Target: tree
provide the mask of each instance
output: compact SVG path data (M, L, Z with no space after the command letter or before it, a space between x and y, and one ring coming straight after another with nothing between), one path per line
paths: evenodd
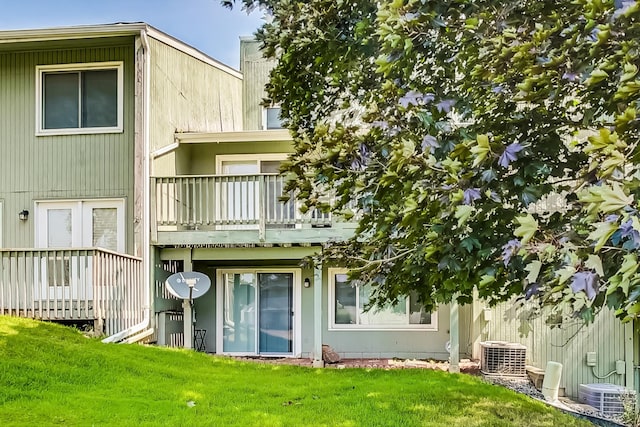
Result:
M243 1L244 7L265 7L274 19L257 32L267 55L278 60L267 89L271 98L282 105L282 117L294 135L295 153L285 167L291 177L290 186L304 202L304 208L319 207L360 220L354 238L328 246L319 258L352 266L353 279L375 285L373 304L397 301L399 297L415 291L428 307L451 300L470 301L474 290L491 301L504 301L516 295L551 307L553 316L580 316L589 321L602 306L610 306L625 321L640 316L640 277L637 260L640 243L640 167L638 110L640 106L640 3L636 1L575 0L571 2L551 1L312 0L304 2L288 0ZM551 197L562 201L559 209L544 208Z

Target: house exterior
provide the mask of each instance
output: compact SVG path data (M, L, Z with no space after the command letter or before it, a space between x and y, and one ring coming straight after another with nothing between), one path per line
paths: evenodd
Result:
M480 341L503 340L527 345L527 363L544 369L548 361L559 361L565 366L561 386L567 395L576 396L578 384L599 382L622 360L625 372L610 374L605 381L637 389L638 332L630 325L622 325L609 313L602 313L591 326L559 325L551 330L539 319L530 321L508 303L489 310L481 300L467 306L443 305L429 314L410 297L393 307L367 313L363 311L370 289L350 286L343 265L306 265L305 258L321 252L325 242L349 238L356 224L319 212L299 213L294 196L286 203L279 201L285 184L278 167L293 149L290 134L280 126L277 105L263 106L264 87L273 64L263 59L256 41L241 39L241 71L234 70L144 23L0 32L0 304L0 313L70 322L91 322L112 341L149 341L164 345L195 347L214 354L313 358L315 366L322 366L322 345L329 345L344 358L392 357L449 360L455 372L459 358L480 358ZM212 281L211 289L190 304L178 299L167 290L166 281L171 274L192 271L203 273ZM596 367L586 365L586 352L597 354ZM522 325L531 325L532 332L523 337Z
M0 32L0 220L0 312L64 321L94 321L98 329L110 335L149 319L149 289L146 285L152 276L149 255L149 154L171 144L175 130L228 131L242 129L241 109L242 79L241 74L146 24L135 23Z
M204 348L209 352L233 355L312 357L318 365L322 364L322 344L329 345L345 358L377 357L448 358L447 343L450 339L450 314L447 306L440 307L437 312L427 313L412 299L374 314L362 312L370 290L351 287L346 280L346 269L331 265L300 267L304 258L322 251L322 245L328 241L345 239L352 234L355 224L317 212L301 215L294 200L284 203L279 201L284 185L283 177L278 174L280 164L292 150L291 139L287 131L280 128L277 106L263 106L264 88L272 64L263 59L257 42L245 38L241 42L241 70L243 74L243 114L244 130L240 132L176 133L172 161L153 165L152 188L157 189L151 211L157 214L151 242L165 270L159 272L154 306L159 318L159 343L172 343L171 333L182 333L182 328L170 319L180 313L180 303L162 291L163 278L177 270L202 272L212 279L212 289L194 302L195 329L204 335Z

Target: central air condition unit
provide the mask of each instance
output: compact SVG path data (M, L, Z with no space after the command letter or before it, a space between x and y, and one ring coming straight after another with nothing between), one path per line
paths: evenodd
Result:
M579 402L587 404L597 409L602 414L608 416L613 416L620 415L625 412L623 401L628 400L632 406L636 400L634 390L630 390L618 385L607 383L595 383L593 384L579 384L578 397Z
M486 342L481 342L481 372L487 375L499 375L525 377L526 375L525 361L526 357L526 346L516 343L510 343L499 341L488 341Z

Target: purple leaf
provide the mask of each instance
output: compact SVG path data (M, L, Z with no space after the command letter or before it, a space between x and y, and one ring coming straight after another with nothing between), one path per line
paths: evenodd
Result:
M577 293L581 291L585 292L585 293L590 300L593 300L596 296L599 290L598 289L599 277L596 273L589 271L581 271L574 274L571 285L571 288L574 293Z
M607 216L606 215L605 221L609 223L613 223L618 221L619 217L620 216L615 214L611 214Z
M633 248L637 248L640 247L640 233L633 228L633 224L631 218L622 224L619 229L621 233L620 236L622 238L626 238L630 241Z
M516 142L511 144L505 148L505 150L500 157L498 162L501 167L508 168L509 164L517 159L517 153L521 151L524 148L520 144Z
M449 99L444 99L437 103L436 106L437 110L441 113L443 112L445 113L449 113L451 109L455 104L457 100Z
M480 190L479 188L468 188L470 189L465 189L463 193L463 200L464 204L469 205L471 205L474 201L479 199L481 197Z
M437 139L434 136L430 135L426 135L423 139L421 146L423 152L430 151L428 152L433 152L435 148L438 148L439 146Z
M398 102L402 107L406 108L410 105L415 105L417 106L421 104L426 104L434 100L434 95L430 93L422 94L414 90L410 90L410 91L400 98Z
M502 248L502 259L504 263L505 267L507 267L513 255L515 255L521 247L521 242L517 239L512 239L505 244Z
M562 79L574 82L579 80L579 77L577 73L568 71L562 75Z

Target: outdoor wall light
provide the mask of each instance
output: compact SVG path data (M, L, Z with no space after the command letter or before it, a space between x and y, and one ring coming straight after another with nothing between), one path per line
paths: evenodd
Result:
M19 218L21 221L25 221L27 220L29 215L29 211L25 209L18 213Z
M303 283L305 288L309 288L311 285L310 279L309 278L305 278Z

